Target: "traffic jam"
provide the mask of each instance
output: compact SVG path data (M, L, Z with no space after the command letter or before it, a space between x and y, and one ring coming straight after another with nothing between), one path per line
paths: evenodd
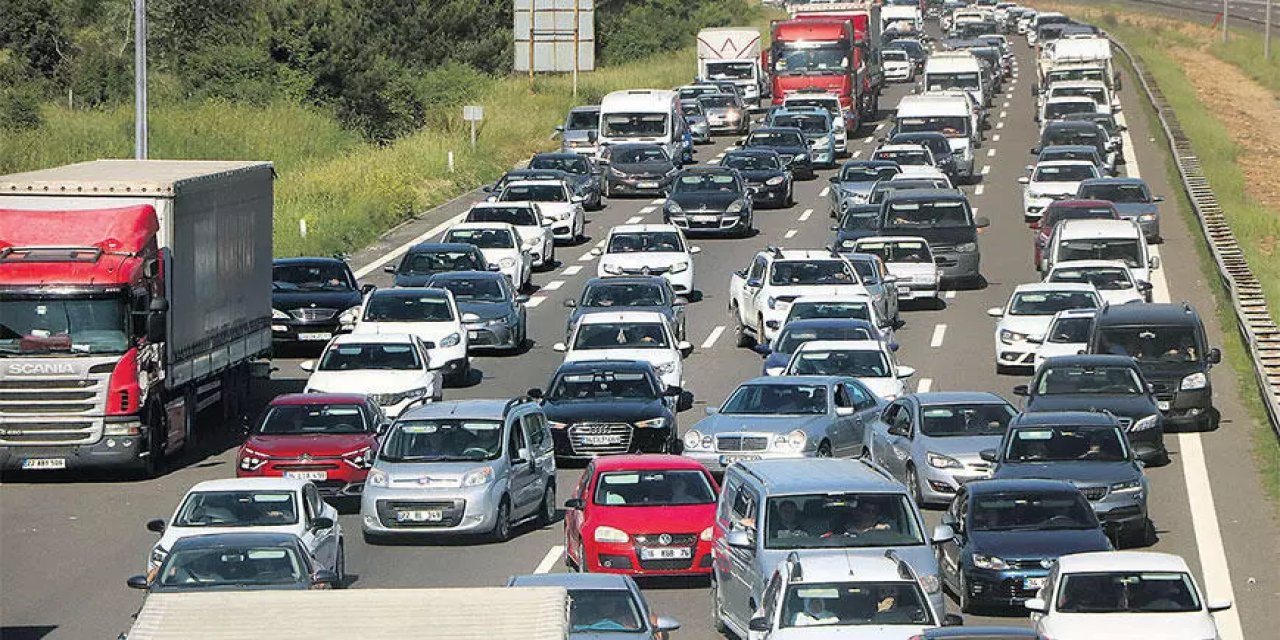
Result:
M163 476L184 451L205 444L204 421L250 415L222 476L193 484L176 503L153 504L149 547L133 549L137 621L127 638L205 637L161 628L182 616L212 616L201 593L239 594L261 614L326 598L309 616L359 617L341 603L372 576L347 553L483 545L495 556L539 530L555 530L559 549L534 573L518 566L478 598L494 611L494 637L545 637L500 626L503 610L535 605L569 612L547 638L1121 638L1219 638L1215 617L1233 603L1209 599L1187 558L1153 550L1165 528L1148 502L1171 458L1165 434L1217 429L1210 370L1222 360L1195 305L1171 299L1161 264L1163 198L1138 174L1120 98L1123 77L1108 37L1097 27L1009 2L890 0L884 2L790 3L771 26L702 29L694 82L672 89L631 88L573 108L555 133L561 149L538 154L475 194L461 212L390 259L356 268L342 257L271 257L271 165L246 162L97 161L0 178L0 353L0 468L23 476L94 471L121 481ZM1011 102L1027 104L1036 141L1021 171L992 170ZM959 363L946 324L981 326L981 358ZM677 621L652 601L674 579L701 615ZM300 381L297 392L261 397L270 355ZM998 286L1008 297L975 313L960 302ZM513 389L501 375L527 366L545 383ZM1019 244L990 242L994 228L1019 230ZM993 274L992 263L1015 254L1021 268ZM558 600L505 600L554 587ZM611 210L636 205L641 215L605 222ZM256 637L295 637L259 620ZM976 205L999 188L1012 206ZM451 587L448 576L432 575L418 587Z

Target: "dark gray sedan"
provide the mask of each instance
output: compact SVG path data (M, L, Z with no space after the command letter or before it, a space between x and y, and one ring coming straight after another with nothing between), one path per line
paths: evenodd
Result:
M501 273L472 271L443 273L432 276L425 286L446 289L452 292L468 334L468 350L473 352L483 350L501 350L518 353L525 345L527 334L527 313L524 305L529 296L517 294L509 280Z
M333 571L317 569L303 544L295 535L288 533L254 533L239 532L200 535L183 538L175 543L154 576L133 576L127 582L129 587L154 593L163 592L277 590L305 590L320 587L341 586L341 576Z
M534 155L529 161L528 170L558 170L566 173L566 181L577 195L583 198L584 209L597 210L603 208L602 194L603 190L600 170L585 156L572 152L561 152L559 153L542 153Z
M629 143L609 146L602 150L599 162L604 168L604 196L609 197L624 195L663 195L670 190L671 183L678 170L678 162L672 159L661 145L648 143Z

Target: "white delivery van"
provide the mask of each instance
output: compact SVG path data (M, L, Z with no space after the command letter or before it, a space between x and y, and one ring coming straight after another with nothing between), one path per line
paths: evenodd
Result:
M981 65L977 58L967 51L940 53L930 56L925 65L924 72L924 91L936 91L954 89L962 89L971 93L979 104L989 107L990 101L989 91L982 81Z
M739 87L745 101L754 102L760 99L766 84L761 66L761 33L759 29L748 27L727 27L723 28L707 28L699 31L697 37L698 77L704 81L731 81Z
M678 95L675 91L652 89L634 89L609 93L601 100L598 142L602 146L630 143L650 143L662 145L670 157L678 159L684 157L684 138L686 123L680 105Z
M967 181L971 181L974 173L974 148L978 140L976 130L978 126L968 101L961 96L927 94L904 96L898 105L894 133L910 133L933 132L941 133L947 137L951 147L958 175Z

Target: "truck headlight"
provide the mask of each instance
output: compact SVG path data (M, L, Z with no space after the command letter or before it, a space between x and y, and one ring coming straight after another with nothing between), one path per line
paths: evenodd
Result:
M283 319L286 320L290 318L290 317L287 313L277 309L272 308L272 319L275 320Z
M690 264L686 261L681 261L673 264L670 269L670 273L674 274L683 272L688 270Z
M440 346L445 348L457 346L460 342L462 336L456 332L448 335L439 343Z
M1142 431L1156 427L1159 421L1159 415L1155 414L1137 420L1130 426L1130 432L1135 432Z
M953 468L963 468L963 464L956 459L945 455L932 452L927 452L927 459L931 467L942 469Z
M1189 375L1183 378L1180 384L1180 390L1197 390L1206 388L1207 384L1207 378L1206 374L1202 372L1198 372Z
M463 476L461 483L463 487L469 487L480 486L486 484L492 480L494 475L492 467L484 467L470 471Z
M983 569L1000 571L1009 569L1011 567L1004 560L996 556L978 553L972 553L972 561L975 567Z
M628 542L629 538L628 534L616 528L605 526L599 526L594 530L593 537L594 541L604 543L624 544Z

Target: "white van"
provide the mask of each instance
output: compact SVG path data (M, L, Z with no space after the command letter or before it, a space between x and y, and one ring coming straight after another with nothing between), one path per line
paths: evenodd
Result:
M1058 263L1070 261L1091 260L1122 261L1128 268L1134 280L1139 283L1151 283L1151 271L1161 268L1159 256L1152 255L1141 229L1135 220L1079 219L1075 220L1064 220L1055 226L1044 256L1045 263L1043 271L1047 273Z
M974 176L974 148L977 142L977 130L979 126L969 103L964 97L927 94L904 96L898 105L894 133L938 132L948 137L955 162L957 175L968 181Z
M989 106L988 88L983 84L981 65L977 58L968 52L945 52L930 56L926 62L924 70L924 91L937 91L953 89L962 89L971 93L980 105Z
M630 143L652 143L662 145L671 158L684 158L684 136L686 127L677 92L668 90L645 89L610 92L601 100L598 142L602 146Z

